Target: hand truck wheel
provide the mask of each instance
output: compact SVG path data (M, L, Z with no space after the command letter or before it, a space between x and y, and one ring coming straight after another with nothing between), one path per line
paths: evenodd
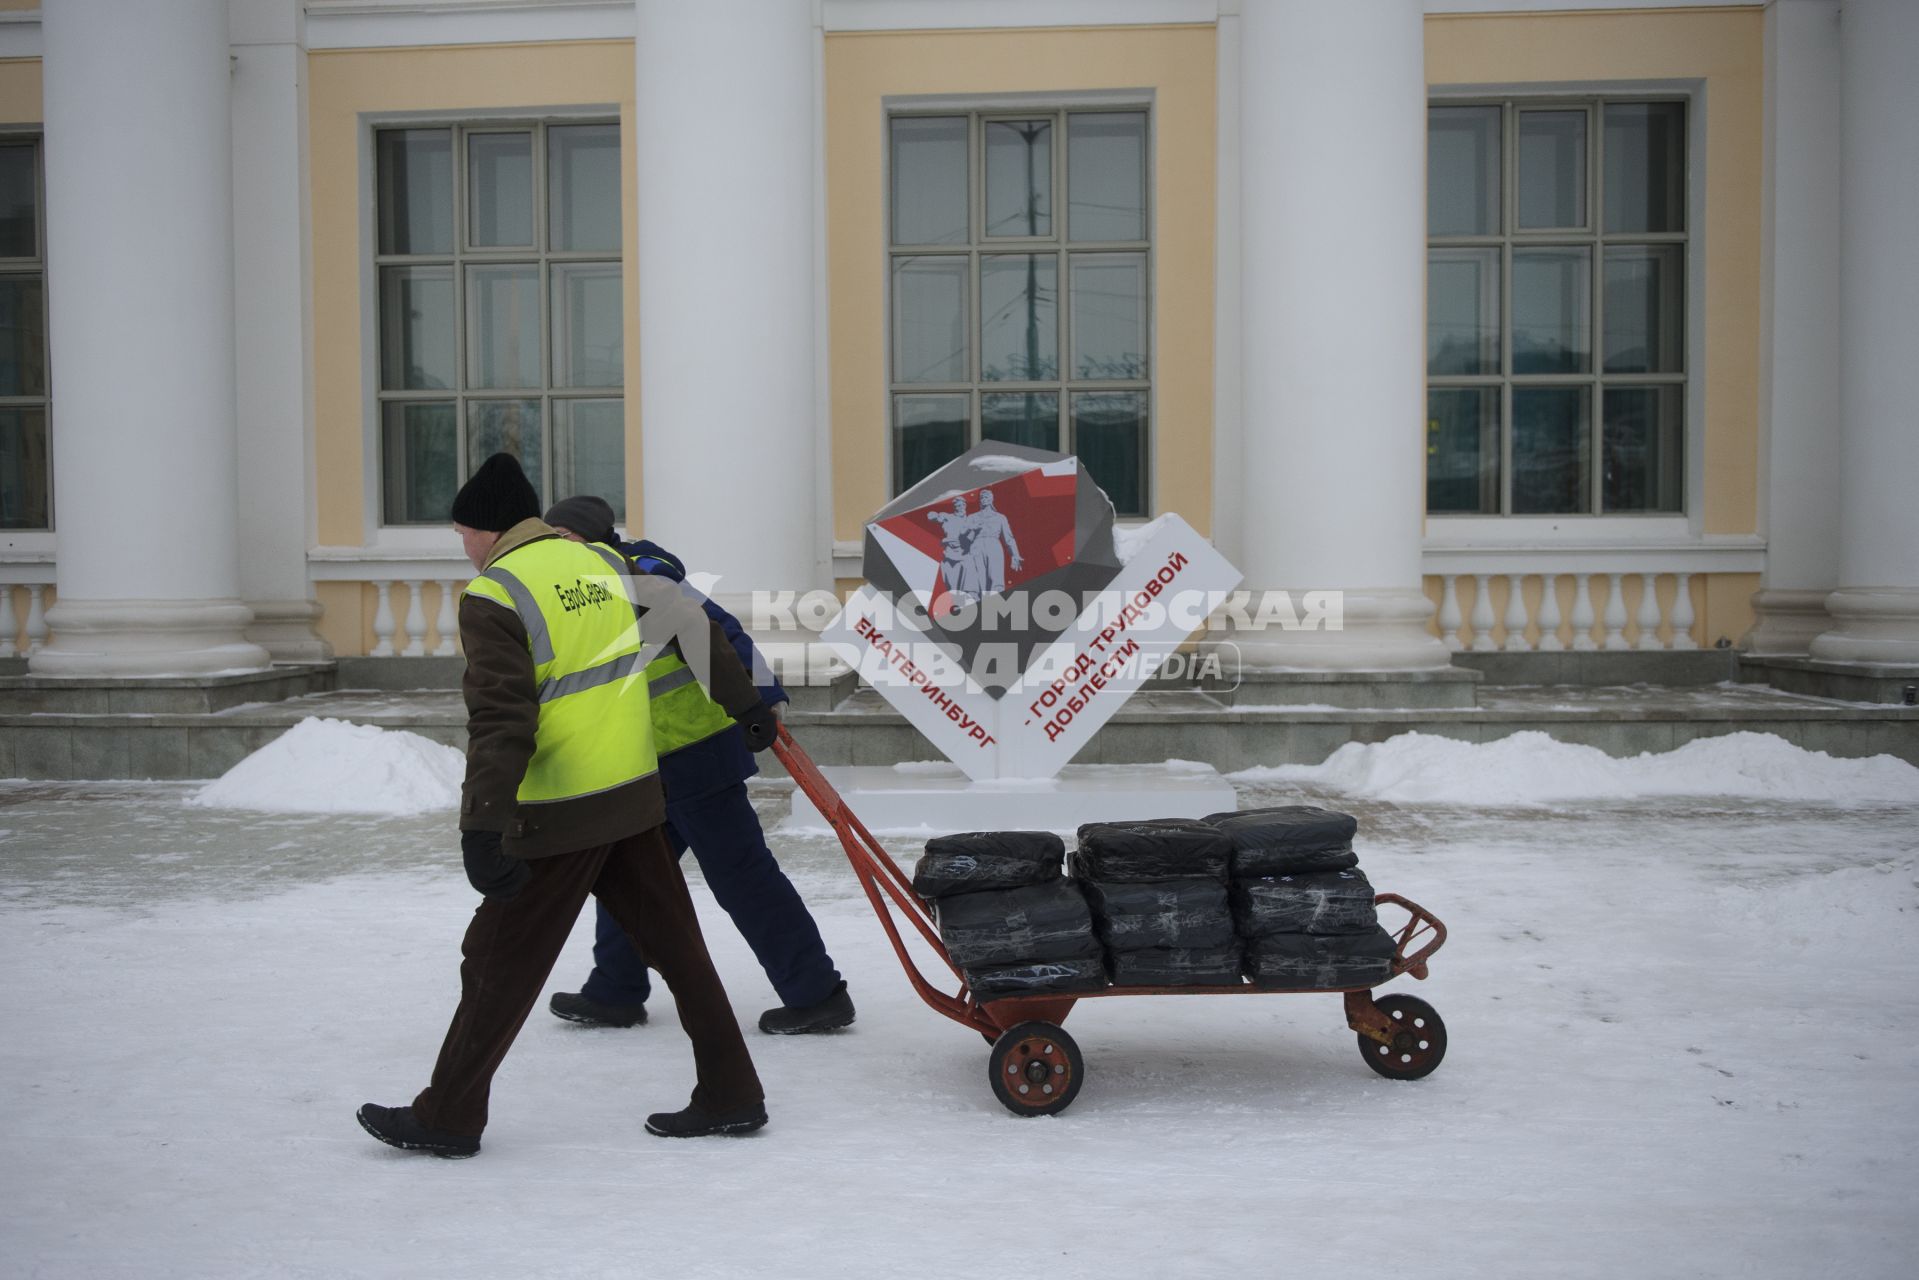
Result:
M1362 1034L1356 1036L1361 1054L1368 1066L1383 1077L1398 1080L1415 1080L1430 1074L1443 1060L1448 1045L1445 1025L1431 1005L1417 997L1396 993L1378 998L1374 1003L1395 1024L1391 1044L1383 1044Z
M996 1097L1011 1113L1021 1116L1047 1115L1062 1112L1075 1098L1084 1080L1084 1060L1076 1043L1057 1025L1041 1021L1029 1021L1013 1026L998 1037L989 1056L989 1077Z

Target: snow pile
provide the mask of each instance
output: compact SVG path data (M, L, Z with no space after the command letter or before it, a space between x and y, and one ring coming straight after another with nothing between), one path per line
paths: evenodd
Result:
M1386 802L1505 806L1652 796L1707 796L1841 803L1919 803L1919 769L1889 755L1849 760L1798 747L1775 735L1746 732L1696 740L1671 752L1616 759L1593 747L1560 742L1541 732L1526 731L1483 745L1409 731L1377 744L1348 743L1321 764L1253 768L1229 776L1241 782L1288 781Z
M412 733L336 720L308 717L189 798L187 803L203 807L278 812L411 814L457 809L466 762L462 752Z
M1128 564L1167 527L1173 517L1171 513L1165 513L1143 524L1131 528L1114 525L1112 533L1116 554L1121 564Z

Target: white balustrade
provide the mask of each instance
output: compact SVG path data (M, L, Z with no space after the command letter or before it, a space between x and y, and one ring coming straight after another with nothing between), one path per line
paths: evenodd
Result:
M1562 573L1442 573L1437 627L1445 644L1453 651L1505 651L1696 650L1700 646L1692 633L1698 616L1691 595L1692 572L1573 572L1570 643L1561 637L1564 616L1557 586ZM1460 579L1473 578L1473 597L1469 614L1471 642L1461 643ZM1505 577L1509 589L1502 616L1495 611L1490 584L1495 577ZM1623 583L1631 577L1640 580L1637 606L1629 611ZM1661 604L1660 579L1673 581L1671 605ZM1538 581L1537 601L1529 605L1526 590L1529 579ZM1496 618L1503 627L1502 641L1494 641ZM1595 623L1602 625L1602 637L1594 639ZM1630 622L1634 638L1627 639ZM1536 628L1536 639L1527 637Z
M1579 572L1575 574L1575 603L1572 621L1573 631L1573 650L1578 651L1590 651L1597 648L1592 633L1597 618L1591 588L1591 573Z
M26 624L27 650L29 655L38 653L44 647L49 635L44 602L46 584L28 584L29 606Z
M422 582L418 580L408 580L403 583L407 591L408 602L405 618L405 624L408 641L400 656L413 657L426 656L425 641L426 623L421 601Z
M1492 636L1494 617L1491 603L1490 574L1476 574L1475 598L1471 618L1473 638L1471 647L1473 651L1490 651L1496 648Z
M1459 629L1462 619L1456 588L1457 575L1444 575L1442 600L1438 618L1442 641L1450 651L1457 652L1461 647Z
M456 656L455 639L457 632L455 604L459 594L459 583L453 580L440 580L437 584L439 592L439 605L435 625L438 638L438 643L433 651L433 656L440 657Z
M1524 600L1523 586L1524 574L1508 574L1509 593L1505 619L1505 639L1504 648L1509 651L1524 651L1530 648L1526 636L1528 616Z
M13 588L11 584L0 584L0 658L11 658L18 654L17 638L19 627L13 604Z
M1605 632L1603 647L1607 650L1622 650L1628 648L1623 631L1628 617L1624 605L1623 573L1608 573L1609 593L1603 617Z
M395 657L394 635L396 626L390 598L392 582L383 580L374 582L377 594L377 604L373 625L373 630L376 643L369 656L378 657Z
M380 657L458 657L457 604L464 579L385 579L368 577L367 582L376 589L377 601L373 622L374 646L367 656ZM432 623L429 629L428 585L436 589L437 599L431 611Z

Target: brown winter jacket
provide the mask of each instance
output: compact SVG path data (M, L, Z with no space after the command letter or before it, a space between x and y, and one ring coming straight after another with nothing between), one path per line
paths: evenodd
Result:
M594 847L661 825L665 819L664 793L657 773L593 795L521 807L517 802L518 789L535 748L539 715L535 671L526 629L515 611L478 596L462 595L457 617L467 663L462 688L469 715L467 763L459 825L461 829L502 831L504 853L523 858L537 858ZM761 699L718 624L710 624L712 697L730 715L738 717ZM489 567L513 550L537 540L560 536L540 520L528 519L503 533L487 562Z

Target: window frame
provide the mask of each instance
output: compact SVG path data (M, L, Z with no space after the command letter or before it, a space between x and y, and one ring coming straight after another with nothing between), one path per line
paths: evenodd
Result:
M983 442L983 395L1057 395L1055 422L1060 453L1075 454L1072 409L1074 395L1099 392L1139 393L1143 407L1139 468L1141 511L1118 514L1122 520L1149 520L1155 511L1154 457L1157 434L1157 253L1156 117L1151 95L1074 94L1036 98L995 96L886 102L881 133L882 245L884 362L883 411L885 484L889 502L912 486L899 484L898 397L910 395L966 396L968 405L966 450ZM1056 260L1057 376L1049 380L988 380L982 377L981 259L1002 254L1050 254ZM1137 113L1144 118L1141 188L1144 201L1144 238L1130 241L1074 240L1070 237L1069 120L1073 114ZM922 244L894 241L892 126L897 119L955 117L967 118L967 238L960 244ZM1140 255L1145 303L1141 313L1147 377L1097 380L1069 377L1073 358L1072 265L1076 255L1123 253ZM967 380L904 383L897 378L896 294L893 268L899 259L944 256L966 261ZM986 235L986 128L991 122L1050 118L1054 133L1050 161L1052 235Z
M363 522L367 544L402 551L436 549L444 543L446 519L391 523L387 520L383 406L394 402L453 403L461 482L467 473L468 405L474 402L536 400L541 403L541 472L546 486L555 478L556 402L619 399L622 407L622 453L631 449L624 427L630 420L630 372L625 369L625 331L633 322L628 288L626 181L631 160L629 128L616 104L587 104L536 110L391 113L362 116L360 134L362 190L361 245L361 365L363 373L363 449L370 464L362 467ZM379 138L383 131L449 129L452 135L453 248L441 253L389 254L381 252ZM468 388L467 267L486 264L538 266L540 384L528 387ZM548 128L582 125L607 125L617 130L620 171L619 244L610 250L557 250L549 247L550 185ZM455 385L448 389L385 389L381 279L386 268L439 265L452 271ZM618 386L560 386L554 380L552 267L572 262L616 265L621 278L622 380ZM513 247L471 246L468 138L477 134L531 132L533 245ZM566 495L556 492L543 503Z
M1426 235L1425 254L1444 249L1495 249L1499 252L1500 373L1467 375L1433 374L1422 365L1424 390L1496 387L1499 412L1499 512L1430 511L1422 490L1422 511L1437 542L1525 541L1541 534L1563 534L1568 521L1588 537L1632 539L1698 537L1703 527L1705 199L1705 93L1702 81L1636 81L1547 85L1430 87L1427 108L1488 106L1500 108L1500 231L1490 235ZM1625 103L1678 103L1684 107L1684 164L1680 182L1684 230L1677 232L1609 232L1604 225L1604 109ZM1591 362L1588 373L1516 375L1512 370L1512 263L1514 247L1579 247L1589 249L1587 322L1590 330ZM1604 323L1605 251L1609 246L1679 245L1684 263L1674 279L1682 294L1679 329L1680 373L1606 373ZM1587 389L1590 398L1587 496L1591 509L1583 512L1512 512L1513 392L1514 388L1569 386ZM1604 395L1606 388L1677 386L1682 416L1678 511L1604 511ZM1518 114L1543 110L1580 110L1586 115L1586 225L1583 229L1518 227Z
M50 297L47 263L47 225L44 129L40 125L0 127L0 145L31 144L33 155L35 226L34 252L30 257L0 258L0 276L38 279L39 288L44 390L38 395L0 396L0 409L39 409L43 417L46 453L44 479L47 522L43 525L0 528L0 543L15 551L51 550L57 525L55 482L53 389L54 385L49 317Z

